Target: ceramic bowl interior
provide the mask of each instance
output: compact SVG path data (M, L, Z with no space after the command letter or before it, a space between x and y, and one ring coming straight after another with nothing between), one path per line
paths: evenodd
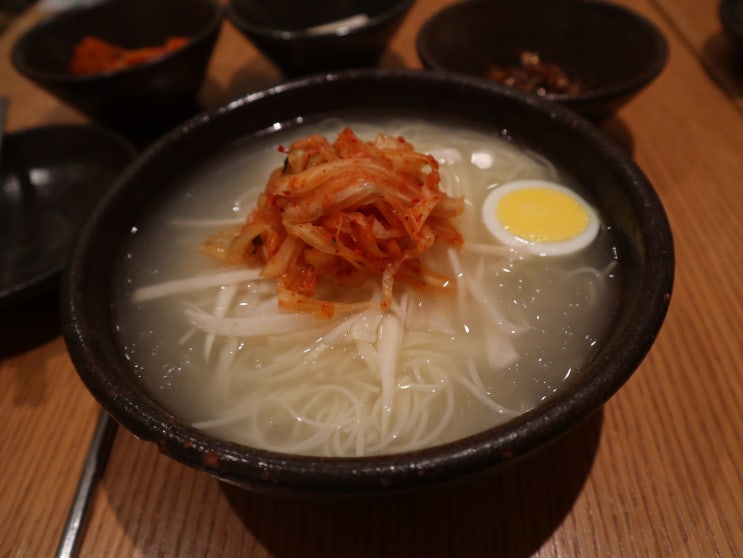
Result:
M122 138L102 128L80 125L57 125L23 130L5 135L0 173L0 236L3 240L0 252L0 308L18 305L58 287L60 274L75 237L95 205L134 156L134 149Z
M419 489L473 475L511 462L549 443L601 406L630 377L649 350L662 323L670 298L674 269L672 236L662 205L647 178L628 157L594 127L570 111L514 89L467 77L420 71L359 69L300 78L250 95L174 130L141 155L123 176L89 222L65 276L63 311L64 335L73 362L88 389L115 418L138 437L157 443L162 452L181 462L241 486L274 493L326 495L367 495ZM360 111L366 114L406 114L429 119L450 118L477 125L486 124L499 132L505 129L518 141L569 170L588 188L598 210L613 232L626 274L612 327L581 379L532 410L502 425L451 443L413 452L362 458L323 458L276 453L214 439L173 416L140 384L116 336L115 271L126 250L132 230L148 209L175 197L193 166L213 159L238 142L247 145L274 132L330 116L339 117Z
M68 104L99 122L125 132L160 132L197 112L197 95L204 80L211 55L222 25L223 11L215 0L112 0L106 2L65 10L49 17L27 31L14 45L11 56L14 67L22 75ZM85 36L93 36L126 49L160 46L170 37L177 36L189 39L185 46L142 64L119 70L89 75L73 75L69 68L75 47Z
M299 3L288 0L275 0L271 2L263 2L259 0L230 0L227 13L229 20L260 50L288 75L293 76L328 70L376 65L386 46L412 5L414 0L330 0L318 3Z
M417 48L420 59L426 68L486 77L494 65L502 68L519 67L521 51L537 52L542 62L555 64L572 79L584 82L586 90L576 93L546 93L546 98L560 103L597 122L614 113L657 77L667 63L668 51L666 40L656 26L634 12L615 4L600 1L568 0L531 0L520 2L494 2L487 0L468 0L442 9L422 26L417 39Z

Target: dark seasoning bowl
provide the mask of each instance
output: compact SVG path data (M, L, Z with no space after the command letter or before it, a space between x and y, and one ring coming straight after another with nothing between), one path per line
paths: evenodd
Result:
M612 115L658 76L667 63L668 47L664 36L651 22L627 8L601 1L571 0L523 0L516 2L494 2L490 0L466 0L443 9L424 23L417 37L417 51L423 65L429 69L485 77L491 64L502 67L519 66L519 52L526 50L538 53L542 61L557 64L570 78L583 80L590 88L580 93L549 93L544 96L569 108L594 121L601 121Z
M100 123L123 132L158 135L179 122L197 113L197 95L204 80L209 61L222 24L223 12L216 0L110 0L103 3L68 9L49 17L27 31L14 45L11 55L13 66L22 75L61 100ZM84 76L73 75L68 69L77 43L88 34L128 49L162 45L168 37L181 36L191 39L185 46L163 56L126 69Z
M297 2L293 0L230 0L227 9L227 17L233 25L287 75L292 76L304 75L315 72L345 68L373 66L377 63L385 48L413 4L415 0L327 0L320 2Z
M65 276L63 295L64 336L74 365L89 390L115 419L140 438L155 442L163 453L187 465L243 487L261 491L295 495L377 495L420 489L475 475L513 461L553 441L606 402L634 372L650 348L662 324L670 301L674 270L673 240L666 216L654 189L636 165L597 129L569 110L507 87L464 76L418 71L369 69L306 77L249 95L215 111L193 119L159 140L130 166L88 224ZM415 115L430 118L449 117L506 131L515 139L570 171L587 189L604 222L611 227L625 275L620 300L608 334L578 380L541 405L503 425L454 442L414 452L363 458L323 458L276 453L214 439L167 412L138 382L117 338L113 282L133 226L137 225L144 210L176 193L191 165L214 158L226 147L270 133L278 125L289 128L305 121L355 110L384 114L413 111Z

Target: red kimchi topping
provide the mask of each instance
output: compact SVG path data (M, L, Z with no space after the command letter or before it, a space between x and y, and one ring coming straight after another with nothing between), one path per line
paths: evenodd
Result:
M357 286L372 278L379 278L386 303L391 301L394 280L412 286L432 285L445 288L449 280L426 269L419 259L439 239L451 246L460 246L463 240L452 220L463 211L463 199L450 197L439 190L438 164L432 156L417 152L404 138L381 134L372 142L362 141L347 127L332 144L324 137L312 135L279 150L287 154L284 166L273 171L256 207L240 229L223 231L210 239L204 247L208 253L228 263L245 263L262 267L262 276L277 278L280 305L287 310L312 313L328 319L338 312L359 310L364 305L335 303L312 298L320 281L333 280L340 286Z

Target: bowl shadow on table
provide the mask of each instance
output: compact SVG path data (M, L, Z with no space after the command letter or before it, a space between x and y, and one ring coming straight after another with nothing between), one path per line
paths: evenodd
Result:
M30 369L21 365L9 365L0 376L0 380L5 390L10 392L13 406L28 409L39 408L56 395L51 388L50 370L46 363L46 359L64 352L63 343L51 346L61 333L59 314L59 294L54 288L48 291L20 304L0 309L0 359L4 360L22 356L26 352L50 344L44 350L46 355L44 363Z
M244 64L235 71L226 87L220 90L216 84L210 82L202 89L201 97L217 101L209 104L219 105L246 94L279 85L285 81L286 77L278 67L263 56L258 55ZM380 60L380 66L387 68L405 68L406 64L399 54L389 49L382 53Z
M250 60L235 70L225 87L220 88L211 84L202 90L202 96L211 100L215 106L222 104L249 93L259 91L280 84L283 80L280 70L265 58L257 57Z
M734 100L739 101L743 100L743 50L736 51L726 34L721 30L706 39L702 47L702 60L705 70L716 83Z
M597 124L599 128L621 148L628 155L632 157L634 154L634 138L631 130L627 124L618 116L614 115Z
M483 475L424 492L357 501L293 499L253 493L225 483L221 484L223 494L248 531L274 556L281 558L302 557L354 556L360 558L393 555L431 558L452 556L517 558L530 556L537 552L565 520L581 491L590 472L600 440L603 411L599 410L550 445L511 465ZM283 518L281 524L277 525L276 518Z
M232 99L254 91L258 91L281 84L284 79L280 69L261 55L246 63L235 72L226 87L221 88L217 82L207 79L200 95L200 99L210 99L205 105L211 105L215 107ZM627 153L633 156L634 148L634 140L631 130L623 120L618 115L612 115L603 120L593 122L618 144ZM381 56L380 65L385 68L405 68L406 64L399 54L392 50L388 49Z
M53 288L35 298L8 308L3 308L0 312L0 359L9 358L23 353L47 342L59 336L61 332L59 316L59 294L57 289Z

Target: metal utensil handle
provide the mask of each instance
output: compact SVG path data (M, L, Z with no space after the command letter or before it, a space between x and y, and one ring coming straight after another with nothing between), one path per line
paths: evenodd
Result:
M56 558L73 558L79 549L79 545L82 540L81 535L84 527L87 511L95 487L103 472L116 430L117 424L105 411L101 411L94 434L89 447L79 482L59 544L56 554Z

